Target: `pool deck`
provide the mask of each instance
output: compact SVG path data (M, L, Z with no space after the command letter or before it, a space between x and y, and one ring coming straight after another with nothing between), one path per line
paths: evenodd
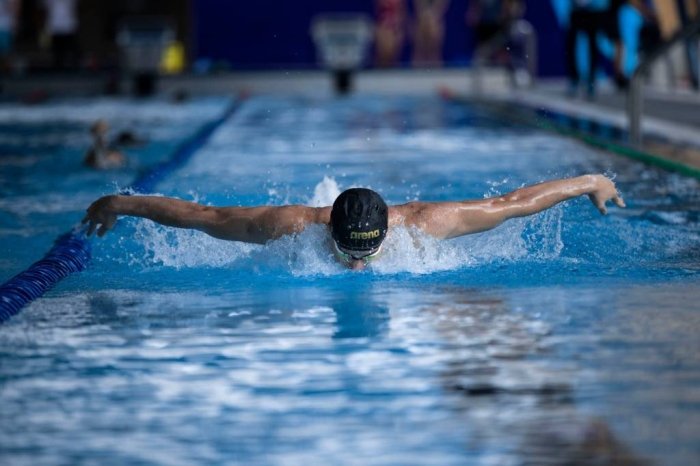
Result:
M198 95L205 94L290 94L321 96L334 94L330 72L323 70L289 70L281 69L274 71L235 71L207 74L187 74L160 77L158 81L158 93L167 94L182 90ZM362 70L353 77L354 91L360 93L403 94L411 95L435 93L438 88L446 87L462 94L471 92L474 87L470 70L463 68L437 69L406 69L387 70ZM22 99L39 94L55 96L94 96L103 94L111 81L123 95L130 95L131 79L124 77L115 81L115 77L105 73L73 74L48 74L17 76L6 76L0 79L2 94L6 99ZM484 93L499 94L509 88L508 76L502 69L489 68L483 70Z
M656 156L700 170L700 93L689 91L673 90L647 87L644 91L644 101L642 123L644 141L638 149ZM568 96L564 82L541 83L534 89L512 91L492 98L506 102L511 102L534 109L560 114L614 128L623 133L627 131L628 125L626 110L626 94L610 89L603 89L592 99Z

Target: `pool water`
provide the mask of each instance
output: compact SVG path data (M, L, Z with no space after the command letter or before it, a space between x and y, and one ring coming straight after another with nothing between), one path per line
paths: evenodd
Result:
M361 274L343 269L324 246L327 233L320 227L261 246L219 241L198 232L168 229L143 220L123 219L105 238L93 240L93 259L87 271L70 277L0 328L0 458L3 464L330 464L349 465L694 464L700 461L700 313L699 182L590 149L575 141L499 121L481 109L425 97L358 96L342 99L318 99L296 96L262 96L247 100L183 168L158 185L158 193L216 205L286 204L329 205L341 190L357 185L378 190L391 205L408 201L482 198L548 179L601 171L614 178L629 207L601 217L586 198L577 199L530 218L511 220L492 231L441 242L398 228L387 239L382 258ZM41 257L54 238L80 220L90 200L128 185L145 168L165 159L184 138L225 110L227 100L210 98L177 105L159 101L92 100L50 103L39 108L12 106L0 107L0 234L3 240L0 278L4 281ZM149 142L129 151L131 166L114 173L94 173L80 166L89 124L97 117L107 117L115 128L133 128Z

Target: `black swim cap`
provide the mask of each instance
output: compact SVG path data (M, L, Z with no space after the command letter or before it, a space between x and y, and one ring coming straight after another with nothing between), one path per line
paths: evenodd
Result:
M344 249L356 251L368 251L378 248L386 236L388 225L388 207L379 194L369 189L361 188L353 188L345 191L338 196L333 205L331 215L332 236L338 246Z

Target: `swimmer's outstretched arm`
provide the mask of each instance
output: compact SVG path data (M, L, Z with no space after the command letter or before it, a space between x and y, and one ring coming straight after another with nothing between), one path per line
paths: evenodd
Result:
M330 208L315 208L296 205L286 206L236 207L213 207L171 198L155 196L132 196L110 195L98 199L88 208L83 223L88 223L88 236L97 230L97 235L102 236L113 227L119 215L126 215L146 218L167 226L200 230L214 237L221 239L263 244L270 240L289 234L302 231L309 223L329 223Z
M508 219L531 215L551 207L563 201L583 195L587 195L602 214L607 214L606 202L611 200L620 207L625 206L613 182L603 175L585 175L583 176L546 182L522 188L501 196L473 201L428 203L416 202L394 207L395 211L395 223L402 223L408 226L415 226L433 236L440 238L451 238L492 229Z

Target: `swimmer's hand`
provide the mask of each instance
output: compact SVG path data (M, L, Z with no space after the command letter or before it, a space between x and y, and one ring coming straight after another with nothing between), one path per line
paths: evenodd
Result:
M88 228L86 234L90 237L97 229L97 235L101 237L116 224L117 216L117 212L114 206L114 201L117 196L104 196L95 201L88 207L86 216L82 219L82 224L88 224Z
M607 213L606 202L612 200L617 206L622 208L626 207L623 200L612 181L604 175L587 175L592 178L593 186L588 195L591 201L604 216Z

